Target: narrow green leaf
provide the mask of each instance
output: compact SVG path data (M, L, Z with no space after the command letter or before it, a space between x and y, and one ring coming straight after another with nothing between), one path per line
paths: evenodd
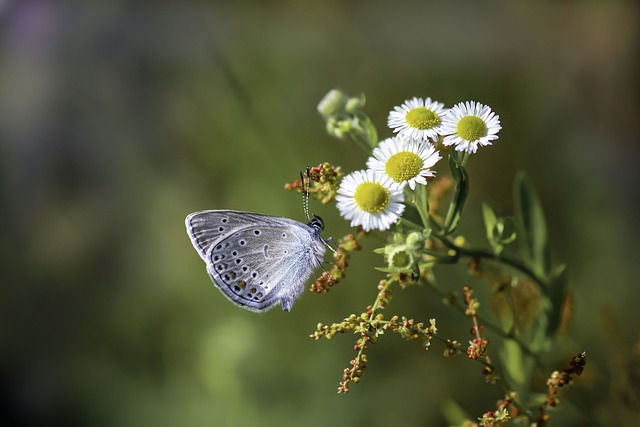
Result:
M452 176L456 182L456 186L453 197L451 201L445 222L445 230L446 234L449 234L455 230L460 220L461 215L469 190L469 185L468 174L463 165L457 162L453 155L449 155L449 166L451 170Z
M497 218L491 206L486 203L482 203L482 211L485 227L487 234L487 238L491 241L493 234L493 230L497 222Z
M435 262L433 261L428 261L430 262L419 263L418 265L420 270L432 269L435 265Z
M493 249L494 253L497 255L502 251L503 247L498 241L496 237L499 237L496 232L496 227L498 223L498 220L493 210L487 203L483 203L482 207L482 211L486 234L487 239Z
M548 317L548 321L546 333L547 337L552 337L555 333L561 322L561 316L568 284L568 272L565 264L562 264L554 270L549 281L548 296L550 304Z
M541 304L541 308L539 312L534 318L530 328L526 333L526 340L531 350L537 353L539 353L547 349L551 342L547 334L547 331L549 323L549 315L551 308L551 304L548 298L543 295L540 300Z
M443 415L446 420L448 425L454 426L458 426L463 425L464 421L473 419L469 415L458 403L451 399L445 399L441 404L441 410Z
M375 126L372 120L367 116L363 114L362 121L364 131L367 140L370 146L374 148L378 146L378 134Z
M515 181L514 193L515 215L518 234L520 236L521 248L524 258L534 272L540 277L545 278L549 276L550 270L550 262L546 224L542 207L539 199L531 182L523 172L519 172Z
M451 170L452 176L456 182L460 182L462 178L462 176L460 172L460 163L456 155L456 152L449 154L448 158L448 162L450 170Z
M522 350L516 342L511 340L505 340L501 349L500 350L500 354L505 370L505 372L512 386L517 390L523 389L527 384L527 371L525 366L523 357L524 357Z
M509 385L518 393L523 400L527 399L530 392L530 384L535 364L532 357L525 355L518 343L512 340L505 340L501 348L499 353L504 369L504 373Z

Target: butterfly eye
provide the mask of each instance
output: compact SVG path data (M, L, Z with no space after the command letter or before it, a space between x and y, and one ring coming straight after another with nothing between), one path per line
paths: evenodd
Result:
M223 218L221 222L223 223L227 223L228 222L228 218Z
M259 236L261 234L260 230L254 230L254 234L257 236Z
M244 246L246 243L247 242L243 239L239 241L239 244L242 246Z
M218 231L223 232L225 230L224 227L220 226L218 229Z

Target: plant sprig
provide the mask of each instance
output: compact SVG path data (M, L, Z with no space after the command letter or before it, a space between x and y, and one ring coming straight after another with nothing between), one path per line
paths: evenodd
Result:
M584 352L577 356L570 367L553 373L548 381L547 400L536 410L535 396L538 391L532 386L534 373L546 370L540 359L553 348L556 331L571 313L565 306L568 282L567 266L552 264L542 205L530 180L521 171L514 180L514 215L499 217L487 203L481 205L488 247L471 246L458 231L471 187L467 168L478 148L493 144L501 127L498 116L487 106L473 102L460 103L449 109L430 99L413 98L390 112L388 123L397 135L378 142L378 131L364 111L365 96L349 97L334 89L325 97L318 107L331 135L355 142L371 155L367 163L368 169L351 173L340 180L336 172L341 169L325 163L318 167L312 194L324 202L335 200L342 216L358 228L359 237L372 230L388 231L388 245L375 251L384 256L384 266L375 267L386 275L378 284L376 298L360 315L352 314L335 323L319 323L310 337L331 339L338 334L352 333L357 336L354 347L355 355L344 370L338 389L340 393L348 392L351 385L359 382L367 365L369 348L388 331L410 341L419 341L426 350L434 339L442 344L444 357L463 354L461 339L439 337L435 318L420 322L399 314L386 317L383 312L391 305L393 293L413 285L423 285L440 295L445 303L470 319L472 339L466 349L467 357L483 364L483 374L490 383L500 385L503 397L492 410L477 418L480 425L498 426L523 418L542 426L550 416L548 408L558 405L554 393L583 371L585 363ZM491 304L483 304L468 285L447 284L448 289L463 289L462 301L453 292L435 285L434 265L455 266L466 260L470 275L486 280L493 290ZM338 246L336 266L311 287L320 294L328 290L330 281L342 279L353 251L360 247L352 236L341 240ZM443 157L447 158L450 173L436 178L430 168ZM493 305L502 324L489 321L480 311ZM490 345L485 329L503 339ZM288 189L298 189L294 182Z

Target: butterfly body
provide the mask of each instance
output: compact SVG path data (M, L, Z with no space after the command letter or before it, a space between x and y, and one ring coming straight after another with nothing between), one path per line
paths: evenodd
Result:
M208 274L217 288L233 303L246 309L257 312L265 311L279 303L284 311L289 311L295 300L301 293L307 280L314 270L321 265L326 249L326 243L321 236L323 224L319 217L315 217L307 224L285 218L246 212L227 210L209 210L189 214L185 220L188 233L195 248L206 264Z

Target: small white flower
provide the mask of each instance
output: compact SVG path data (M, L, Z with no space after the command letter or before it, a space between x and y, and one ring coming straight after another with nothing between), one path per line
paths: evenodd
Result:
M397 106L389 113L388 120L388 126L401 136L425 141L429 138L437 138L440 131L443 118L447 111L444 107L444 104L434 101L429 98L424 99L415 97L413 99L405 101L401 106Z
M337 192L336 198L339 211L344 218L351 221L351 226L361 225L366 232L373 229L386 230L402 215L404 209L402 188L389 178L374 171L367 171L356 171L344 177Z
M439 154L430 143L418 140L414 140L397 137L393 137L385 140L380 143L378 147L374 149L372 155L367 162L367 167L372 170L383 174L392 179L395 183L403 185L407 183L412 190L416 189L416 184L427 185L426 177L433 177L436 173L430 170L441 158Z
M501 127L498 115L492 112L491 108L485 105L471 101L457 104L451 108L443 119L442 130L441 134L446 136L443 141L445 146L455 145L455 151L465 151L469 153L475 153L479 145L482 146L491 145L493 140L498 138L497 134Z

